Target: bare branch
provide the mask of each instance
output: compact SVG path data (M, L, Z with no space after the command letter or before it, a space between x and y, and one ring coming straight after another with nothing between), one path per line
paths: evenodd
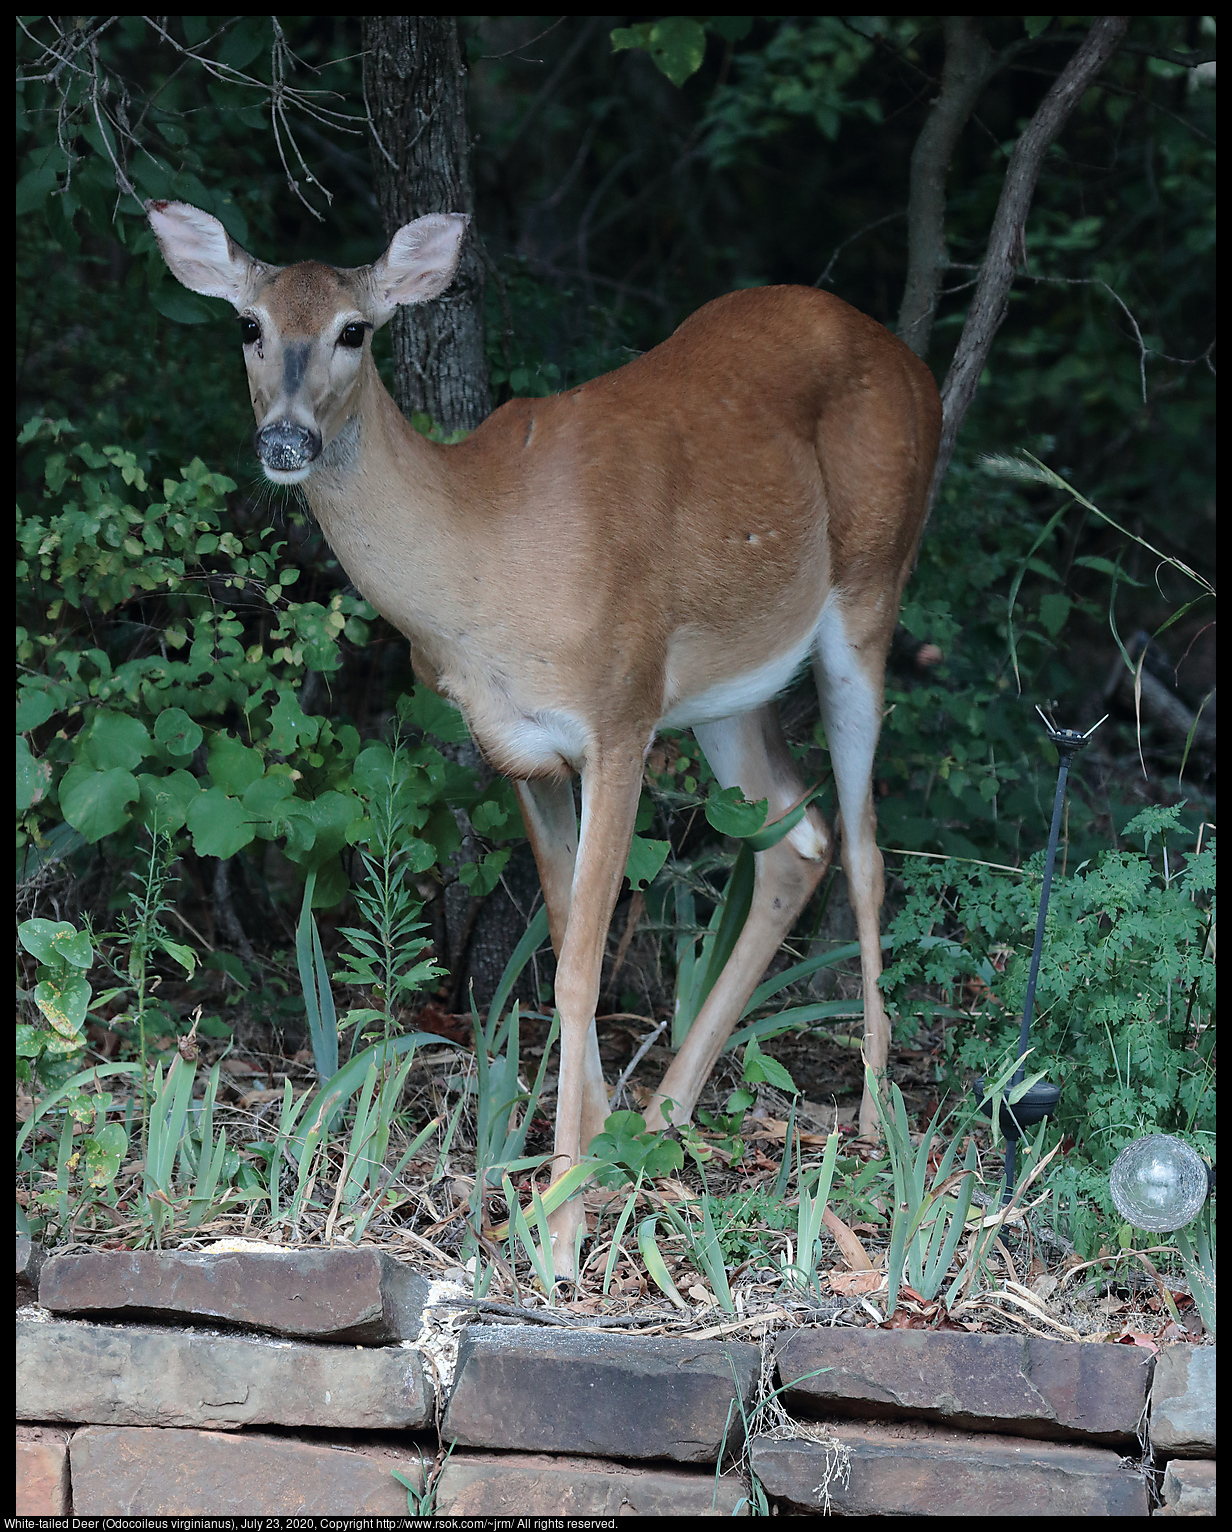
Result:
M943 18L946 52L940 93L931 108L912 152L908 214L908 273L896 331L918 356L926 357L945 261L945 230L946 183L955 147L985 85L1001 64L985 38L982 21L975 17L956 16Z
M126 163L133 151L146 152L138 136L158 91L146 102L134 126L129 119L130 96L124 82L109 75L98 53L98 40L120 17L111 16L90 27L65 27L57 17L45 18L56 31L57 43L44 43L19 16L18 24L41 52L31 74L18 76L18 84L37 81L60 89L57 111L57 142L66 159L67 179L59 193L67 192L78 157L71 146L81 117L94 121L121 194L142 200L127 173ZM204 49L227 31L230 21L203 43L190 47L178 41L167 29L168 18L147 16L140 18L157 38L168 45L184 62L195 64L220 83L260 92L268 101L275 144L290 187L316 218L322 216L305 200L290 162L296 162L306 183L332 201L332 193L317 180L301 152L287 113L296 111L335 132L362 134L361 120L325 104L321 98L345 99L329 90L299 90L287 82L294 68L321 72L292 53L278 20L272 17L273 37L271 60L272 87L252 75L210 58ZM84 78L81 98L71 105L59 79L67 69ZM108 96L114 97L115 111L108 110Z
M495 55L481 55L479 61L492 61L504 59L518 53L523 49L532 46L555 30L567 18L561 15L555 22L531 39L503 53ZM528 62L542 62L541 60L527 61Z
M1205 64L1217 62L1214 50L1191 53L1185 53L1147 43L1132 41L1126 41L1121 44L1121 51L1135 53L1155 58L1181 66L1188 69L1195 69Z
M1120 44L1128 25L1128 16L1098 17L1084 41L1040 105L1015 146L1006 175L975 294L953 360L942 389L943 417L942 437L930 495L930 507L947 472L961 425L972 401L990 349L1007 311L1009 293L1022 255L1025 224L1046 151L1055 140L1086 91Z
M878 218L867 224L836 246L826 266L816 279L812 285L818 288L830 280L831 273L842 252L869 232L899 218L906 216L906 209L899 209Z
M507 159L539 110L547 101L577 56L591 39L601 22L601 17L593 16L588 19L530 104L504 150L502 158Z

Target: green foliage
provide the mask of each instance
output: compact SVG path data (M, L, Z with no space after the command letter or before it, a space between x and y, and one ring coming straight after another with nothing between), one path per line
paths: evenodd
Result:
M786 1231L795 1229L797 1215L784 1198L763 1187L756 1187L748 1192L723 1195L711 1193L708 1198L714 1226L728 1266L735 1267L762 1249L765 1231Z
M688 17L670 17L658 22L637 24L629 28L617 28L610 33L614 53L629 48L645 49L662 73L676 86L680 86L700 68L705 54L705 28L698 20Z
M665 1203L662 1210L676 1233L682 1236L691 1259L698 1270L709 1282L720 1308L729 1313L736 1313L727 1275L725 1250L714 1220L711 1198L704 1194L700 1201L700 1218L695 1222L692 1215L696 1209L691 1201L681 1210Z
M318 1078L322 1083L335 1075L338 1069L339 1045L337 1013L318 928L311 911L316 875L315 870L306 879L300 916L296 931L296 957L310 1041Z
M1111 1218L1106 1171L1125 1144L1149 1132L1175 1132L1209 1142L1215 1126L1213 1059L1215 1040L1215 839L1211 838L1177 865L1180 809L1148 809L1126 828L1125 836L1142 837L1144 851L1111 850L1054 881L1037 991L1030 1068L1044 1070L1063 1090L1045 1142L1074 1141L1066 1165L1050 1174L1059 1209L1068 1200L1076 1241L1088 1247L1099 1227L1078 1206L1086 1197ZM944 1072L956 1085L967 1072L987 1074L1015 1050L1042 874L1042 852L1016 877L954 863L905 869L906 903L889 928L895 959L882 980L889 999L903 1012L947 1015ZM917 999L921 985L941 991L942 1005ZM1174 844L1154 861L1145 852L1167 836Z
M371 834L364 804L387 761L380 745L363 752L354 726L303 713L297 691L309 670L330 675L342 666L344 641L364 643L373 611L360 598L337 592L327 605L285 599L299 571L279 564L282 548L268 527L240 536L224 530L226 497L236 486L196 460L157 491L129 452L70 444L64 422L35 421L22 432L21 445L41 460L42 499L19 511L19 730L26 753L27 803L19 797L19 840L27 876L44 854L49 834L61 818L89 844L112 837L126 850L138 825L185 832L196 854L225 858L264 841L275 841L290 860L317 874L316 903L337 903L346 886L339 854ZM424 843L414 855L419 870L454 850L459 835L445 800L474 800L473 777L426 744L407 752L399 785L401 822ZM456 737L458 713L417 689L406 713ZM124 614L105 629L105 648L93 641L99 612ZM493 879L503 853L494 853L472 875ZM508 821L492 795L490 830Z
M366 849L361 854L367 881L353 892L364 926L339 928L349 947L345 968L335 976L338 982L370 989L379 1005L349 1010L344 1022L347 1027L379 1022L387 1041L396 1028L395 1009L442 972L422 955L430 941L420 935L422 902L413 892L413 876L433 867L433 848L411 832L416 819L422 824L427 814L413 792L415 775L399 737L392 747L368 746L355 765L354 781L366 800L370 830Z
M940 1110L921 1134L918 1146L913 1146L901 1089L892 1084L887 1104L870 1070L865 1073L877 1105L894 1179L894 1197L890 1247L887 1259L888 1288L887 1313L894 1313L903 1276L925 1302L936 1297L947 1276L965 1226L976 1175L977 1156L975 1142L968 1138L962 1171L954 1172L955 1161L963 1136L956 1131L942 1150L943 1135L938 1134ZM930 1162L935 1158L937 1162L930 1178Z
M816 1273L820 1258L819 1238L832 1188L836 1165L839 1136L836 1130L828 1135L822 1162L811 1189L807 1183L810 1178L799 1170L797 1178L798 1187L795 1260L790 1249L780 1261L780 1269L794 1287L821 1292L816 1280ZM791 1147L789 1142L785 1146L785 1156L790 1155Z
M819 16L783 22L764 47L738 55L734 82L717 87L707 106L704 127L707 150L717 167L731 166L743 146L779 136L798 119L812 124L826 140L835 141L844 118L859 114L874 123L881 121L881 106L874 94L858 94L852 89L874 52L874 43L839 17Z
M401 1063L395 1065L386 1046L374 1047L356 1108L348 1150L339 1177L337 1203L353 1220L351 1239L356 1245L406 1166L438 1128L440 1119L432 1119L413 1137L391 1170L386 1163L395 1111L414 1059L414 1047L408 1047Z
M661 1131L648 1131L642 1114L630 1111L619 1111L610 1114L605 1121L604 1130L593 1138L587 1152L590 1157L606 1162L595 1178L603 1185L618 1185L625 1181L639 1181L642 1177L654 1179L670 1175L684 1167L684 1153L680 1142Z
M93 992L86 976L96 957L87 933L78 931L71 923L34 919L20 923L17 934L22 946L38 960L37 982L31 996L49 1027L41 1029L18 1023L17 1041L18 1079L30 1080L32 1059L35 1071L43 1058L67 1062L79 1055L84 1046L85 1021Z
M1215 1220L1212 1200L1208 1199L1198 1219L1190 1227L1177 1230L1174 1236L1194 1300L1207 1330L1214 1339L1216 1333L1217 1311L1216 1299Z

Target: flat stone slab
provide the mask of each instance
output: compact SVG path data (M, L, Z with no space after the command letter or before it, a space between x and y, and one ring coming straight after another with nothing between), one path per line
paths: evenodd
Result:
M716 1463L726 1437L727 1451L738 1451L743 1438L739 1396L749 1407L760 1371L760 1348L749 1344L552 1330L539 1326L475 1326L463 1330L452 1392L442 1429L443 1440L461 1445L630 1459L666 1458L689 1463Z
M1214 1457L1216 1444L1216 1347L1178 1343L1164 1349L1156 1364L1151 1394L1150 1439L1156 1454L1165 1459L1172 1456Z
M150 1515L381 1515L405 1517L408 1513L407 1491L391 1474L396 1468L417 1486L423 1485L420 1457L413 1447L364 1442L362 1446L250 1434L126 1427L91 1426L75 1433L70 1446L73 1516Z
M72 1433L52 1426L18 1426L16 1430L16 1486L15 1513L19 1516L68 1516L71 1510L69 1459L69 1443Z
M783 1508L816 1514L822 1508L827 1480L832 1511L844 1515L932 1515L981 1517L1039 1515L1148 1515L1148 1490L1141 1474L1122 1468L1120 1454L1107 1449L1040 1442L991 1434L956 1432L920 1422L885 1424L842 1422L829 1429L850 1455L846 1483L835 1469L835 1451L811 1442L760 1438L752 1443L752 1468L769 1496Z
M1163 1482L1164 1508L1155 1514L1170 1515L1216 1515L1216 1465L1213 1461L1174 1459L1167 1465Z
M586 1457L501 1453L454 1452L446 1464L437 1485L436 1513L464 1517L582 1516L649 1515L659 1516L748 1514L748 1494L742 1478L734 1472L721 1474L717 1482L713 1472L638 1466Z
M42 1246L25 1235L16 1234L16 1264L15 1279L17 1308L36 1302L39 1277L45 1256Z
M237 1428L255 1425L377 1430L421 1428L433 1418L433 1399L425 1388L419 1353L404 1347L348 1347L233 1335L210 1335L194 1330L107 1326L85 1322L18 1319L16 1327L17 1415L21 1419L135 1426Z
M782 1398L789 1412L823 1418L918 1419L970 1430L1006 1432L1039 1439L1083 1439L1091 1444L1134 1447L1151 1377L1150 1354L1143 1348L1105 1344L1069 1343L1025 1336L968 1334L955 1331L881 1330L818 1327L792 1331L778 1346L779 1375L787 1390Z
M417 1338L430 1283L423 1275L373 1247L257 1252L208 1252L101 1251L51 1257L44 1265L39 1284L39 1302L56 1313L181 1323L225 1324L294 1338L379 1345Z

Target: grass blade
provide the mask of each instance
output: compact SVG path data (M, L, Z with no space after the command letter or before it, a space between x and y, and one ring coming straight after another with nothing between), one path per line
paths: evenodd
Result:
M676 1308L686 1312L688 1308L675 1286L656 1243L657 1220L653 1215L642 1221L638 1229L638 1246L648 1273L655 1283Z

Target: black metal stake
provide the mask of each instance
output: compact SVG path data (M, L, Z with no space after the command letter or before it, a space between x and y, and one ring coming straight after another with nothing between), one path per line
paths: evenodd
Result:
M1018 1065L1010 1083L1011 1089L1021 1083L1025 1075L1025 1057L1029 1050L1029 1038L1049 902L1069 769L1073 759L1105 719L1101 718L1087 733L1058 728L1037 708L1058 754L1059 766L1053 813L1046 855L1040 902L1019 1038ZM1005 1182L1002 1205L1007 1207L1012 1198L1016 1169L1016 1147L1023 1126L1049 1115L1059 1096L1058 1090L1039 1081L1032 1091L1041 1097L1036 1103L1029 1102L1030 1093L1013 1106L1002 1104L1002 1127L1006 1133ZM983 1082L977 1082L977 1088L982 1091Z

